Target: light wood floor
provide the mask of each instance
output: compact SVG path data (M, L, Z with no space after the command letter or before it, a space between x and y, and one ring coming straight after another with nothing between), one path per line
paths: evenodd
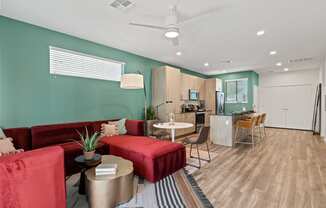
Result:
M314 136L309 132L291 130L271 129L267 129L267 136L264 141L259 144L253 149L248 145L241 145L236 148L231 148L215 145L211 145L211 150L219 154L212 162L193 174L197 182L211 202L215 207L222 208L244 208L255 207L259 208L276 207L292 208L311 207L326 207L326 145L318 136Z

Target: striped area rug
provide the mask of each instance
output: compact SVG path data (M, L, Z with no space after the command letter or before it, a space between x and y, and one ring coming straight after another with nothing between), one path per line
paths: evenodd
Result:
M181 170L155 183L151 183L136 176L134 178L136 184L134 197L127 203L116 206L119 208L187 208L209 208L213 207L210 202L203 193L192 176L187 174L185 170ZM86 197L78 194L78 188L77 184L79 176L76 174L68 179L66 183L67 185L67 208L87 208L88 205Z

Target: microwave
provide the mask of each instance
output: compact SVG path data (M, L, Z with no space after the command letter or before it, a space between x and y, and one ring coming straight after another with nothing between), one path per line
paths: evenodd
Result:
M189 100L194 101L198 101L199 99L199 92L197 90L189 89Z

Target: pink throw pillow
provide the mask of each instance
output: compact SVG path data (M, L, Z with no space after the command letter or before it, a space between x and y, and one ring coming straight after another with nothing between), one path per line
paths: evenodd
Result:
M101 136L110 136L119 135L118 127L116 125L106 124L102 124L101 127Z

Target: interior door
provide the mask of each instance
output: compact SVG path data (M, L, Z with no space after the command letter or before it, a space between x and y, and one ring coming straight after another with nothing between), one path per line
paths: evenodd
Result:
M303 129L307 129L311 130L313 113L314 102L315 92L315 87L310 85L301 85L303 86L298 86L292 87L294 86L287 87L284 89L286 92L287 96L286 100L288 108L286 112L287 114L286 120L286 124L287 128ZM292 98L295 97L295 99Z
M269 126L275 127L286 128L286 118L285 111L286 107L285 107L283 102L281 101L284 96L282 90L279 88L270 87L272 88L261 88L260 91L260 111L262 112L266 112L268 117L266 121L266 125Z
M311 130L312 117L314 104L314 96L315 86L311 85L292 85L290 86L282 86L264 87L260 88L260 111L268 113L267 114L266 126L286 128L300 129Z

